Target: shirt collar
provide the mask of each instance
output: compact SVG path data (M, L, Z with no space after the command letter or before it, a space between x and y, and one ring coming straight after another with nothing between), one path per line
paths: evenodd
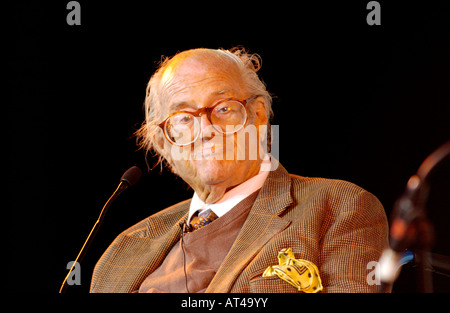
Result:
M196 193L194 193L190 206L188 220L189 221L194 213L198 211L202 212L204 210L211 209L219 218L230 210L237 204L262 187L270 171L270 166L271 162L270 155L266 154L264 157L258 174L254 176L237 186L226 192L220 200L214 203L207 204L200 199Z

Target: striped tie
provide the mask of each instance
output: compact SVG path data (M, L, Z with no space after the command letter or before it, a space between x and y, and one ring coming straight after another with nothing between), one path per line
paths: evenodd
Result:
M194 214L192 218L190 223L191 231L194 231L204 226L205 226L213 221L219 217L210 209L209 209L199 214L198 215L198 211Z

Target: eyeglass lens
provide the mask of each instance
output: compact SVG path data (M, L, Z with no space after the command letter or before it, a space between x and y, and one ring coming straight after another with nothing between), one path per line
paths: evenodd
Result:
M236 133L245 123L247 117L245 107L238 101L231 100L219 104L213 108L210 117L210 122L216 131L226 134ZM165 130L167 136L170 141L178 145L185 145L191 143L196 140L200 132L200 119L189 113L181 112L173 115L166 121Z

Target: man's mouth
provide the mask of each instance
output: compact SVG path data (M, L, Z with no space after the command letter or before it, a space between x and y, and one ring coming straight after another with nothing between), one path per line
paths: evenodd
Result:
M196 159L208 158L211 157L216 156L220 153L221 155L223 152L223 146L212 144L204 144L201 149L200 149L196 152L195 153Z

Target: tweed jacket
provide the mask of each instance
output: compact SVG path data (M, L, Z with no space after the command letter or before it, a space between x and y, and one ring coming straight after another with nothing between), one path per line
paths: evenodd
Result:
M253 205L248 216L237 237L206 291L219 293L236 292L241 293L254 292L275 293L299 292L296 288L276 276L261 277L267 267L278 264L277 256L279 251L285 248L291 248L297 259L303 259L314 263L318 268L322 280L323 292L377 292L376 284L369 284L367 278L373 268L368 266L369 262L378 261L383 250L388 247L388 225L385 212L381 204L375 196L354 184L340 180L303 177L289 174L279 163L277 170L270 172ZM94 269L90 292L112 292L124 293L136 291L147 276L161 264L171 249L181 239L181 229L179 225L187 219L190 200L186 200L163 210L136 224L119 235L100 258Z

